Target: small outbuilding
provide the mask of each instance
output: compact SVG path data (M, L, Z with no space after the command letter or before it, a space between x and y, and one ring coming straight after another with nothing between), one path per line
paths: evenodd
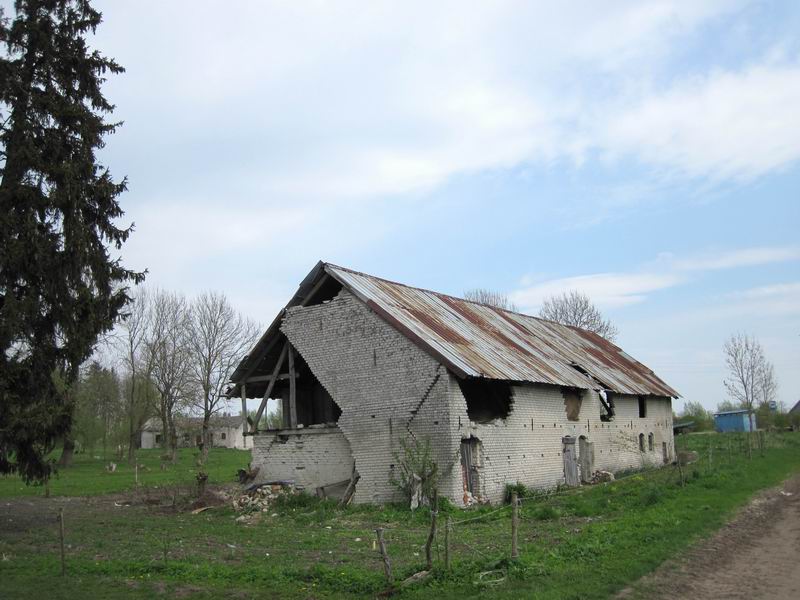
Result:
M750 411L746 409L721 412L714 414L715 428L720 433L730 432L748 432L756 430L756 416Z

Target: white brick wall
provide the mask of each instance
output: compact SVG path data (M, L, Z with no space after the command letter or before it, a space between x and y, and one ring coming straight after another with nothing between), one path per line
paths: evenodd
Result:
M428 395L426 402L440 407L442 420L448 418L441 399L446 386L443 380L447 372L432 358L387 324L346 290L327 304L289 310L282 326L282 330L343 412L337 424L349 441L360 479L354 498L355 502L386 502L398 498L398 492L389 480L400 440L408 435L407 424L438 375L438 383ZM421 427L434 427L433 420L426 418ZM453 444L448 440L443 440L449 448ZM436 458L441 460L441 452L437 451Z
M275 481L293 481L296 486L313 494L316 488L341 482L349 479L352 473L353 461L349 442L338 428L324 428L297 430L291 433L264 433L253 436L252 465L260 467L256 482Z
M648 400L647 418L639 419L636 397L615 396L617 417L610 423L600 422L601 406L596 392L584 391L579 422L567 421L561 389L545 385L515 385L510 417L490 424L470 424L465 401L455 378L432 358L380 318L345 289L336 298L318 306L289 308L281 329L343 412L338 423L344 443L324 450L304 440L299 449L290 442L277 447L274 434L256 435L252 463L262 469L261 477L298 480L298 464L309 486L331 483L326 470L348 477L354 461L361 478L353 500L357 502L383 502L398 499L398 492L389 481L400 441L412 432L417 438L429 438L440 470L440 493L459 505L463 500L460 448L461 439L475 436L482 442L481 495L493 502L501 500L506 483L521 482L534 487L552 487L564 481L561 437L586 435L595 447L595 469L613 470L662 464L661 441L667 441L670 459L673 455L671 408L670 399ZM654 433L655 451L638 452L638 433ZM311 482L312 472L328 480ZM328 452L320 463L319 452Z
M601 405L597 392L587 390L583 392L579 421L568 421L560 388L547 385L513 385L513 404L509 418L484 425L471 423L467 415L466 403L454 377L450 376L450 422L456 426L450 433L460 438L477 437L482 443L483 454L480 467L481 491L484 498L496 503L502 499L506 484L520 482L530 487L549 488L564 482L562 438L585 436L594 443L595 469L614 471L663 464L662 442L667 442L670 461L673 455L671 400L667 399L647 399L647 418L638 418L638 399L634 396L615 396L616 418L611 422L600 421ZM461 474L459 470L452 475L458 479L447 484L449 490L461 489ZM645 434L645 453L639 452L638 433ZM654 451L647 450L647 436L651 431L654 435Z

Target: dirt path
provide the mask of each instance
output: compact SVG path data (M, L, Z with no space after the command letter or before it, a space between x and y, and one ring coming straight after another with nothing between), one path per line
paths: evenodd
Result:
M783 486L761 493L727 525L711 538L695 547L681 558L667 563L620 594L620 598L631 598L764 599L800 599L800 570L797 566L800 555L800 475L785 481Z

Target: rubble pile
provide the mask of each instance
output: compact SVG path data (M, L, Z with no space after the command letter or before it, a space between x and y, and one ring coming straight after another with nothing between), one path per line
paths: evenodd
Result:
M593 484L609 482L616 480L614 474L608 471L598 470L592 476L591 483Z
M241 494L235 495L232 499L232 506L238 512L252 513L255 512L267 512L272 504L281 496L292 495L300 493L291 482L272 482L251 486L245 490Z

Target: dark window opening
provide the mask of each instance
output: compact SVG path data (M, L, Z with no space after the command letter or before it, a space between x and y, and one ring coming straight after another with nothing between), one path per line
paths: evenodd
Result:
M160 444L162 441L162 435L160 434L156 434L155 437L155 442L156 444Z
M183 436L183 440L186 444L187 443L190 441L190 435L188 434L184 434Z
M572 421L579 421L582 402L581 390L573 388L562 388L561 392L564 399L564 403L567 420Z
M654 451L654 435L651 431L648 436L648 448L650 452Z
M645 452L645 437L643 433L639 433L639 448L641 452Z
M646 398L642 396L638 396L638 404L639 418L646 418Z
M488 423L494 420L507 418L511 412L512 397L511 386L507 382L482 378L470 378L457 381L467 404L467 413L470 420L476 423Z
M221 438L222 440L226 440L226 433L222 432L224 433L221 433Z

